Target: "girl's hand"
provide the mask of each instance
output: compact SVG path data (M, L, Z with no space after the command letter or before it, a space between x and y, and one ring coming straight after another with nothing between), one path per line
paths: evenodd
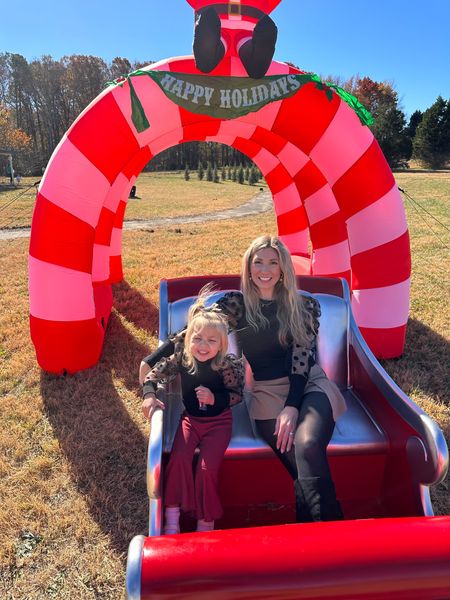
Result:
M279 414L276 420L276 425L274 433L277 437L277 442L276 446L282 454L286 451L289 452L293 444L298 416L298 410L294 407L286 406Z
M203 386L199 386L196 388L196 392L200 407L208 405L214 405L215 401L214 395L209 388Z
M142 403L141 408L144 415L150 421L154 412L158 409L164 410L165 406L163 402L157 399L156 394L149 392L151 393L147 393Z
M142 361L141 362L139 372L139 382L142 386L144 382L148 373L150 372L151 368L146 362Z

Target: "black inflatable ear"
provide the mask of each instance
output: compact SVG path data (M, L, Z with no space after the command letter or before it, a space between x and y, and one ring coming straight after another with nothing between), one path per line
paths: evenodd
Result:
M208 73L213 70L223 58L225 53L225 48L221 40L221 23L218 15L213 8L208 8L200 13L196 19L194 34L193 50L195 59L196 66L201 72Z
M239 55L244 66L248 74L251 78L258 79L264 76L269 68L274 54L277 37L277 28L273 20L267 14L259 20L254 29L252 38L244 43L239 50Z

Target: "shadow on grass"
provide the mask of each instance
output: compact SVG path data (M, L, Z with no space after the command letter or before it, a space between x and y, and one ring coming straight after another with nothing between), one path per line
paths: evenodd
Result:
M133 535L148 532L148 502L145 479L147 439L129 413L120 394L120 386L122 382L132 393L130 412L140 419L140 389L138 383L138 369L140 361L149 351L148 347L138 342L129 332L116 314L112 313L109 321L101 360L95 367L68 377L57 376L41 373L41 392L46 412L62 450L70 463L74 481L87 503L91 514L117 551L125 553ZM123 290L141 312L146 311L157 316L157 309L125 285L114 292L120 303Z
M448 385L450 374L450 342L417 319L409 319L404 352L400 358L381 361L384 367L399 386L408 396L413 390L418 389L435 400L450 406L450 398L448 394Z
M113 285L114 303L114 308L119 312L130 322L151 334L157 334L158 326L159 313L157 308L146 300L137 290L133 288L124 280L119 283Z

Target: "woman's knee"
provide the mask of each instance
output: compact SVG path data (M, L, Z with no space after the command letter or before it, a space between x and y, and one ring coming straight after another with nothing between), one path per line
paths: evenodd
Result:
M297 435L295 441L295 451L296 461L305 461L309 463L326 454L327 447L318 439L311 437L306 437L301 435Z

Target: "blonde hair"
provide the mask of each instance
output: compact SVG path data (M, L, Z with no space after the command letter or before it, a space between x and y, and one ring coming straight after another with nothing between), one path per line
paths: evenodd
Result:
M279 343L286 348L292 339L303 345L308 343L307 330L314 330L313 316L306 310L303 302L298 298L295 272L290 254L286 246L278 237L265 235L257 238L250 244L242 259L241 282L241 287L245 304L247 321L254 330L266 327L270 324L261 311L260 293L258 288L251 278L251 266L254 255L259 251L266 248L273 248L277 253L281 271L281 276L274 289L274 299L277 303L277 316L279 323Z
M226 318L222 314L210 311L205 307L206 303L213 292L212 284L208 284L200 290L198 298L190 308L188 314L188 320L185 338L183 357L182 361L184 366L188 368L190 372L194 374L198 372L197 362L190 350L191 341L193 336L201 330L207 327L211 327L217 330L219 337L219 350L217 354L213 359L211 363L211 368L216 371L223 365L228 349L228 327Z

